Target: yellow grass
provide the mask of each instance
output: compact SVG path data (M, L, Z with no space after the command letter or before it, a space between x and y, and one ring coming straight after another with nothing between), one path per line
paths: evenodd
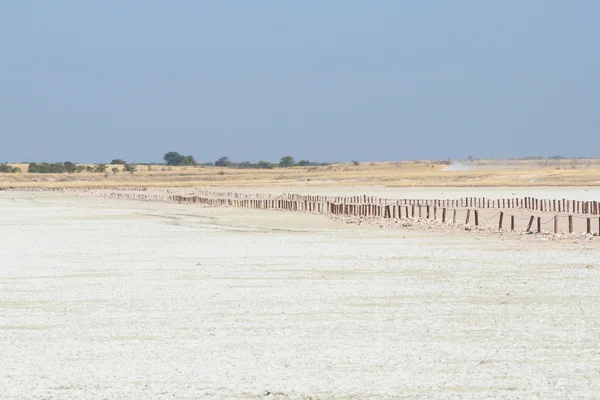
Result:
M320 167L277 168L269 170L247 170L213 167L194 167L138 166L138 171L132 174L121 171L115 174L110 171L114 166L110 165L107 174L85 173L61 174L27 174L27 165L14 164L25 172L14 174L0 174L0 187L117 187L121 186L144 187L184 187L217 186L223 187L264 186L385 186L393 187L428 186L468 187L473 186L600 186L600 160L578 160L575 166L571 160L551 161L511 161L483 160L473 164L473 170L457 171L446 171L444 165L428 161L414 161L353 164L349 163Z

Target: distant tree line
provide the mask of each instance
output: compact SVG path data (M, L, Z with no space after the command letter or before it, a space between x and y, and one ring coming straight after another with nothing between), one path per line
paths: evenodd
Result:
M301 160L296 162L292 156L285 156L280 159L279 163L273 163L266 161L258 161L256 164L248 161L236 162L231 162L228 157L223 156L210 165L221 167L224 167L240 169L271 169L277 167L284 168L288 168L296 166L326 166L331 164L325 163L311 162L307 160Z
M105 173L107 169L107 164L98 164L93 166L89 165L77 165L68 161L63 163L59 162L55 163L29 163L28 170L29 173L80 173L84 172L95 173Z
M301 160L296 162L292 156L285 156L280 159L279 163L273 163L266 161L259 161L255 163L247 161L237 162L233 162L226 156L221 157L211 164L211 162L198 164L193 156L185 156L177 152L169 152L164 155L163 159L168 166L194 166L198 165L203 166L212 166L241 169L271 169L276 167L287 168L297 166L324 166L331 165L328 163L323 163L311 162L307 160Z

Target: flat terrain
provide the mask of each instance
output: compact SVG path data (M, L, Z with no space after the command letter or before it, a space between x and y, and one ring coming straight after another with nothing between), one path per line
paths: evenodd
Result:
M16 165L25 172L14 174L0 174L0 187L89 187L98 186L111 187L122 186L187 187L210 186L299 187L335 187L354 186L421 187L440 186L444 187L569 186L600 186L600 159L585 160L531 160L527 161L497 160L482 160L469 163L447 165L433 160L371 163L342 163L326 166L310 167L277 168L264 170L209 167L172 167L157 165L140 165L134 174L123 172L111 173L112 168L122 169L122 166L109 165L107 174L89 173L57 174L27 174L27 164Z
M590 244L523 242L475 236L456 237L341 224L317 215L229 209L208 209L167 204L109 200L50 193L0 192L0 398L83 398L358 398L594 398L600 390L600 249Z

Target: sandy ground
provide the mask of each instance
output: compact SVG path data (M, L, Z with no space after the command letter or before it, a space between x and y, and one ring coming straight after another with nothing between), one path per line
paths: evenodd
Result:
M534 243L477 236L456 236L342 224L316 215L225 209L215 209L42 193L0 192L0 397L43 399L108 398L357 398L594 398L600 392L600 249L587 244Z

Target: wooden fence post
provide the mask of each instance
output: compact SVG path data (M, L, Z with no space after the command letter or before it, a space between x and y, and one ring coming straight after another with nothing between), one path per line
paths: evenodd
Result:
M537 233L541 233L541 217L537 217Z
M588 217L587 220L587 232L585 233L590 234L591 234L591 218Z
M515 216L513 215L511 215L511 231L514 231L515 227Z
M501 230L503 225L503 219L504 213L501 211L499 215L499 222L498 229Z
M475 222L475 226L478 226L479 225L478 210L474 210L474 216Z
M446 219L446 208L443 208L442 211L442 223L445 223Z
M535 217L533 216L531 216L527 227L526 232L530 232Z
M568 226L569 232L570 233L574 232L573 231L573 217L574 216L570 215L568 217L568 222L569 228Z
M558 215L555 215L554 220L554 234L557 234L558 232Z
M467 212L465 225L466 223L466 226L469 222L470 216L470 211L472 210L468 209Z
M453 211L453 225L456 221L457 210L455 208Z

